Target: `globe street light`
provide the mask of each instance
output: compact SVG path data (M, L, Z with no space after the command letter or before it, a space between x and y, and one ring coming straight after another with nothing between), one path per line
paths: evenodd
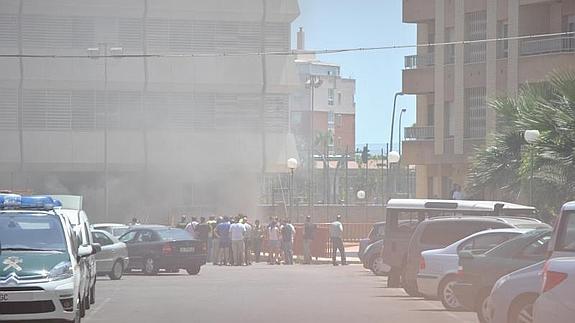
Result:
M290 206L289 211L289 215L290 221L292 218L292 211L294 202L293 197L294 176L294 172L298 165L298 163L297 159L293 158L289 158L287 161L287 167L290 171L290 175L289 196Z
M359 200L364 202L364 210L366 219L366 223L368 220L367 203L366 196L366 192L363 190L359 190L358 192L357 190L356 196Z
M538 140L540 136L540 132L537 130L526 130L524 133L524 138L526 142L530 145L531 155L530 186L530 200L529 198L530 205L533 205L533 194L534 188L533 184L534 172L534 145Z

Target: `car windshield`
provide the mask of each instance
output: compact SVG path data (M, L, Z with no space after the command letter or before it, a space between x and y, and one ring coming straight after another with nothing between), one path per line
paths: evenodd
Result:
M19 250L58 251L62 252L67 251L65 235L59 218L55 215L39 215L14 213L16 214L0 214L0 241L2 250L19 249Z
M545 237L550 237L551 233L551 230L534 230L520 235L508 241L507 241L485 253L486 256L499 257L508 257L516 250L522 246L528 241L532 241L538 237L542 238Z
M162 240L166 241L177 240L190 240L194 238L186 231L182 229L175 229L169 228L171 229L166 229L158 230L156 231Z

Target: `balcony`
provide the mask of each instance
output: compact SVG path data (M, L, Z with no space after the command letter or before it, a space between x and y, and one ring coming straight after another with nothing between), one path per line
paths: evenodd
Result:
M522 40L520 44L520 55L523 56L541 55L545 54L558 53L571 52L575 51L575 37L571 36L567 37L559 37L555 36L553 37L547 37L543 38L531 39Z
M406 56L405 59L405 69L413 69L426 67L430 67L434 65L434 54L432 53L427 53L429 54L419 55L414 55Z
M405 140L433 140L434 138L434 126L426 126L422 127L406 127L404 130L404 136Z

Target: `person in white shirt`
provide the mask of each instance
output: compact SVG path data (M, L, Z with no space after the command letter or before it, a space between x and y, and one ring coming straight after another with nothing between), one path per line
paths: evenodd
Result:
M332 261L334 266L338 265L336 258L337 250L339 250L342 265L347 265L346 260L345 249L343 243L343 226L341 222L341 215L337 215L336 221L331 223L329 229L330 238L332 243Z
M244 237L244 241L245 251L244 261L245 265L251 265L251 251L252 245L251 247L252 241L252 226L250 225L248 221L247 216L243 216L242 222L246 230Z
M244 239L246 230L245 225L241 223L241 219L238 217L230 227L230 236L232 244L232 251L234 260L233 263L234 266L240 266L243 264L243 260L245 251Z
M280 228L279 230L277 219L275 219L269 224L268 231L269 253L269 264L271 265L276 264L280 264L279 258L280 254Z
M188 233L189 232L193 239L196 239L196 228L198 224L197 218L196 217L192 217L190 223L188 223L185 229Z

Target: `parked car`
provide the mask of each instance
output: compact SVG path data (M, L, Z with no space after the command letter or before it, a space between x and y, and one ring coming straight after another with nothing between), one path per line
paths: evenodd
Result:
M359 245L358 258L363 262L364 258L363 257L364 253L368 246L374 243L383 239L384 232L385 228L385 222L375 222L373 226L369 233L367 238L361 239ZM370 267L363 266L367 269Z
M540 229L531 231L508 241L493 249L481 255L473 255L472 253L463 251L459 253L460 269L458 275L458 280L453 287L456 297L467 310L475 311L480 321L485 322L489 316L488 297L497 280L503 276L519 269L526 267L544 260L546 255L551 233L551 229Z
M533 304L539 295L541 288L543 266L545 266L543 261L518 270L502 277L496 282L490 294L488 301L489 323L529 323L533 321Z
M549 259L545 265L543 276L543 286L541 294L533 306L534 319L534 323L545 323L549 322L564 323L573 322L575 319L575 257L561 257Z
M62 202L62 207L55 208L56 212L68 218L79 241L79 245L93 245L94 243L92 239L90 222L86 213L82 208L82 196L62 195L55 195L51 196ZM85 267L86 278L88 282L84 293L86 309L89 309L91 304L95 304L96 290L96 257L92 255L81 259L81 266Z
M119 280L122 276L125 268L127 268L129 263L128 251L125 243L121 242L115 237L108 232L103 230L92 230L93 241L101 245L101 251L96 256L96 266L98 275L108 275L111 280Z
M386 206L386 222L383 251L383 262L391 267L387 282L388 287L401 287L401 282L405 280L404 276L406 268L409 243L413 232L401 230L399 225L401 220L420 221L430 218L444 216L455 216L459 217L470 216L509 216L534 217L536 213L536 208L503 202L491 201L412 199L391 199ZM415 285L415 273L412 273L412 285ZM436 247L444 247L448 244ZM409 291L415 291L408 288Z
M549 226L536 219L530 218L508 217L480 216L468 216L464 217L442 217L425 220L418 225L410 240L403 277L403 287L408 294L413 296L418 295L417 278L417 274L420 266L421 252L427 250L443 248L457 241L474 233L488 229L509 228L529 228L544 227L549 228Z
M206 242L193 239L186 230L157 225L139 225L133 227L118 239L127 245L129 258L130 258L128 270L135 269L141 269L146 275L155 275L162 269L172 272L176 271L180 269L184 269L191 275L195 275L199 273L202 265L206 264L207 256L207 246Z
M123 224L113 223L101 223L99 224L94 224L93 223L92 228L98 230L102 230L106 231L111 234L115 237L119 237L128 231L131 228L128 226Z
M376 275L381 276L387 275L391 269L391 266L385 263L383 259L383 238L369 245L366 249L364 253L364 257L362 262L364 266L364 268L369 269ZM398 231L402 232L404 231L409 232L413 232L418 224L418 221L401 221L399 226Z
M99 251L99 245L79 245L71 224L68 219L54 211L55 200L47 196L36 196L30 197L11 194L0 194L0 239L1 245L0 262L0 316L2 320L17 321L55 320L79 323L85 312L83 286L87 283L80 260Z
M549 258L545 266L542 293L534 305L534 322L572 322L575 315L575 279L575 201L571 201L563 205L560 215L549 245Z
M482 231L478 232L460 240L442 249L438 249L428 250L421 253L420 266L417 276L417 284L418 292L427 298L439 298L442 302L446 309L454 311L461 309L461 305L453 292L453 286L457 280L457 274L459 263L458 253L461 251L470 251L476 254L482 253L512 238L529 231L529 229L523 229L507 228Z

